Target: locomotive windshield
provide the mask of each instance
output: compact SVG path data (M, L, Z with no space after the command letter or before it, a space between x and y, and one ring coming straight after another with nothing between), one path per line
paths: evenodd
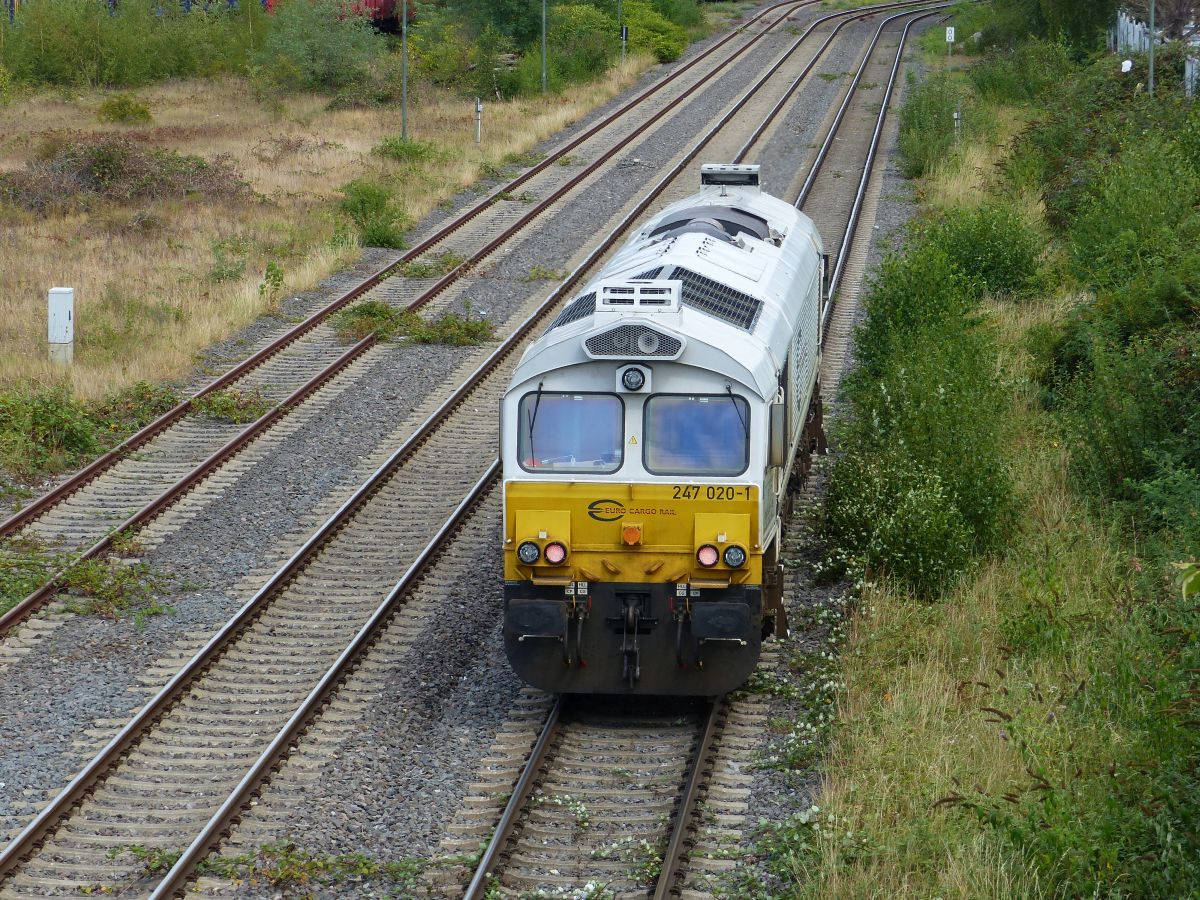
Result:
M621 399L616 394L570 394L539 391L523 395L519 407L518 438L518 454L521 466L528 471L601 474L615 472L622 464L624 411Z
M645 406L644 457L646 469L654 474L728 476L741 474L747 468L749 459L749 409L746 399L728 394L701 396L657 395L649 398Z

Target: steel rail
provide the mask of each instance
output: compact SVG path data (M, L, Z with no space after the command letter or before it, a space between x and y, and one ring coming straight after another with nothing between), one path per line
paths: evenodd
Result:
M300 337L300 328L312 327L383 279L395 264L390 264L299 325L101 457L72 478L0 524L0 538L19 529L82 486L125 455L185 416L195 400L231 383L270 356L289 343L287 336ZM111 547L111 535L146 524L282 417L275 409L250 425L249 433L238 436L180 478L178 482L77 557L0 617L0 639L45 605L61 588L62 580L71 566L97 557ZM421 308L596 171L622 149L731 64L798 8L818 0L789 0L762 11L747 24L757 21L780 7L792 7L715 68L559 188L422 293L408 307L409 311ZM415 258L491 206L500 194L520 186L544 169L691 68L737 35L736 30L657 84L647 89L547 158L406 253L400 262ZM375 344L373 336L353 346L330 368L324 369L292 395L306 398L338 370Z
M745 31L746 27L757 22L783 7L792 7L707 76L702 84L751 47L795 10L816 3L820 0L786 0L764 10L659 82L649 87L530 169L507 183L406 252L396 262L390 262L298 324L100 456L62 483L0 522L0 539L14 533L81 488L117 462L161 433L188 414L196 401L233 383L315 328L332 315L380 283L399 266L417 258L429 248L459 230L500 200L501 196L521 186L568 153L625 115L643 101L663 89Z
M633 132L486 244L471 257L447 273L411 303L408 309L416 309L426 304L504 242L512 237L559 199L572 190L643 131L710 80L790 14L773 21L763 31L678 97L673 100L638 129ZM147 504L133 516L114 529L114 533L142 526L190 490L228 459L281 418L277 408L251 425L247 433L241 434L186 474L171 488ZM784 99L790 96L824 53L837 33L848 23L872 15L876 11L910 4L920 0L909 0L905 3L880 4L855 10L854 15L844 12L830 14L816 20L799 36L756 85L756 90L781 67L818 26L837 18L844 18L817 51L801 75L793 82ZM59 590L68 565L0 617L0 639L47 603ZM71 492L66 490L68 482L0 525L0 536L26 523L50 505L50 499L61 500ZM111 546L111 533L78 556L70 565L97 557ZM303 399L310 395L334 373L328 368L293 393ZM342 368L371 346L374 340L365 339L352 347L334 366ZM247 365L248 360L195 395L201 396L235 380L234 374ZM169 425L183 416L189 407L191 400L179 405L158 421L163 422L170 416ZM98 475L100 462L118 452L119 447L97 460L76 477ZM428 242L407 254L405 258L412 258L428 247ZM538 172L557 157L551 155L535 168ZM559 155L574 147L583 136L560 151ZM506 186L506 190L525 182L518 179ZM770 119L782 108L782 100L771 113ZM588 133L598 131L603 123L597 123ZM526 179L533 176L534 169L520 177ZM136 435L125 442L132 448ZM764 125L755 134L755 140L764 131ZM772 7L761 14L755 21L777 7ZM681 70L671 75L669 80L681 75ZM332 307L327 307L317 315L326 314ZM634 105L632 101L621 109L630 109ZM485 207L483 203L475 208L478 213ZM639 98L649 95L649 90L642 93ZM745 97L735 109L740 109ZM702 56L688 64L695 64ZM283 405L289 407L290 398ZM710 54L715 47L704 52ZM784 3L777 6L793 5Z
M36 817L0 853L0 884L10 876L19 863L37 847L71 809L83 800L114 764L159 720L184 692L264 610L269 599L304 567L314 553L374 494L401 463L420 445L445 417L519 341L583 275L720 130L770 77L764 75L711 129L655 187L548 298L546 302L523 322L427 420L293 555L169 682L145 705ZM215 819L204 830L228 828L228 818L216 826ZM499 460L493 460L488 472L495 472Z
M510 839L538 771L542 768L548 748L559 726L562 699L561 695L532 750L464 895L465 900L483 900L492 872ZM718 702L710 706L705 725L677 810L670 838L663 856L662 868L653 893L654 900L665 900L671 893L679 876L686 850L686 839L692 823L696 803L718 725L722 703ZM931 12L916 16L905 26L897 54L897 62L885 93L884 110L890 101L899 61L904 50L904 40L912 23L935 13ZM881 137L881 128L877 127L872 135L867 166L872 164ZM864 57L864 69L886 24L906 13L883 21ZM739 154L742 159L764 131L765 127L757 130ZM830 141L840 126L842 115L830 125ZM819 157L813 164L814 173L820 168L825 158ZM768 116L772 119L782 107L781 102ZM853 216L847 233L858 223ZM848 92L852 94L857 85L857 77ZM859 190L860 195L865 192L865 180ZM794 84L787 94L794 93Z
M680 874L686 850L685 842L692 829L697 803L703 781L711 772L709 766L715 739L728 707L728 702L722 698L710 704L701 736L694 754L693 761L675 816L675 820L656 884L652 900L665 900L671 893Z
M490 841L476 866L476 870L464 894L464 900L481 900L485 895L491 874L515 827L533 786L536 775L544 765L551 744L559 729L565 700L563 695L559 695L556 700L521 772Z
M797 76L769 113L752 133L733 158L732 162L741 163L804 81L839 32L847 25L863 17L858 16L851 18L846 18L832 30L813 58ZM860 7L859 10L876 10L896 8L902 6L921 6L930 0L907 0L909 2L880 4L870 7ZM818 20L811 24L804 36L823 20Z
M0 616L0 639L4 638L11 630L43 607L64 587L64 581L72 568L81 562L99 557L113 546L114 537L142 527L193 489L210 474L292 411L332 378L376 343L375 334L370 334L352 346L315 376L262 416L248 425L173 484L54 574L41 586Z
M470 515L480 501L494 486L499 477L500 465L498 459L483 474L345 648L217 810L156 887L149 900L163 900L183 891L197 866L218 844L224 832L257 790L262 782L289 754L290 749L313 717L352 670L359 656L372 645L378 634L432 562L444 549L445 543Z
M943 4L936 10L914 17L908 21L902 31L881 106L877 117L868 152L863 168L849 220L842 239L829 288L829 297L835 296L844 274L846 262L849 256L862 207L870 180L889 106L892 102L895 85L910 29L914 23L937 14L941 9L945 9L950 4ZM822 335L827 328L833 305L827 302L820 324ZM859 71L855 81L861 76L864 66ZM802 199L798 199L796 206L801 205Z

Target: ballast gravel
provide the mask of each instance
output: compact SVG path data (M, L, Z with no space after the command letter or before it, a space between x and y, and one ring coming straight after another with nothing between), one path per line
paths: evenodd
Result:
M41 800L67 782L96 748L72 745L79 733L101 719L124 720L147 696L138 681L181 635L214 630L246 600L232 585L279 555L279 542L331 496L344 495L357 483L355 464L370 455L426 393L444 391L447 377L474 350L403 345L381 352L358 387L344 393L281 445L269 461L248 471L224 492L228 504L210 504L145 556L144 560L175 579L161 598L173 611L141 621L71 617L42 641L37 651L8 666L0 677L0 837L21 827ZM366 710L357 728L364 748L327 766L309 798L311 810L294 837L305 847L331 853L361 851L387 858L431 853L474 771L470 755L481 750L518 687L503 661L498 632L498 548L489 545L478 553L479 588L470 592L470 614L450 615L431 629L427 654L418 654L419 674L403 681L417 690L390 692ZM621 208L792 40L787 34L767 38L648 141L625 148L624 165L551 216L484 272L465 296L499 323L520 307L531 288L522 280L533 266L564 268L571 251L594 237L596 226ZM205 363L218 369L290 327L288 320L309 314L395 253L368 250L353 271L334 276L318 290L284 301L281 318L262 320L209 351ZM810 142L836 85L817 80L814 94L803 93L761 160L767 172L796 170L800 145ZM627 93L626 98L669 70L659 66ZM455 212L474 202L479 194L465 191L452 205ZM421 234L452 213L438 212L417 229ZM605 112L600 109L567 130L577 131ZM836 56L828 65L846 67ZM564 140L561 134L541 150Z

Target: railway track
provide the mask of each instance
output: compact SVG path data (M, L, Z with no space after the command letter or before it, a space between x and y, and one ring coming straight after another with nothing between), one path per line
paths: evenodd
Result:
M328 321L333 314L358 300L377 299L411 310L446 301L468 289L472 270L610 167L621 150L662 123L788 19L792 13L818 0L788 0L761 11L743 26L631 99L514 179L344 291L337 298L216 379L48 493L0 523L0 538L21 533L53 548L71 551L76 561L96 558L110 551L115 534L129 534L141 528L194 489L376 346L373 334L346 348L336 337ZM257 392L275 407L248 426L231 425L194 413L198 400L227 388ZM59 572L0 617L0 639L40 609L60 590L63 573ZM398 267L422 257L439 255L462 261L437 278L411 279L398 274ZM592 158L580 168L555 165L573 154ZM504 201L519 191L541 198L529 205Z
M115 737L0 855L1 896L32 896L128 876L129 864L109 859L110 848L135 845L186 850L161 882L137 886L159 898L177 894L288 752L393 615L491 488L498 467L492 460L495 400L506 381L504 365L570 289L622 234L616 228L548 302L528 318L425 423ZM737 104L676 164L676 177L738 114L745 102ZM631 223L675 181L668 177L624 218ZM772 80L771 71L744 98ZM433 535L427 543L414 547L418 535Z

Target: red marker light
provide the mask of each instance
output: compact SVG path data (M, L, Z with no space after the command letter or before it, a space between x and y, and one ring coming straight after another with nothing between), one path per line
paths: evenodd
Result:
M543 554L545 561L551 565L559 565L563 563L567 556L567 551L565 546L559 542L552 542L544 546Z
M716 547L707 544L700 547L697 553L697 559L700 564L705 567L711 567L715 565L719 558L719 553Z

